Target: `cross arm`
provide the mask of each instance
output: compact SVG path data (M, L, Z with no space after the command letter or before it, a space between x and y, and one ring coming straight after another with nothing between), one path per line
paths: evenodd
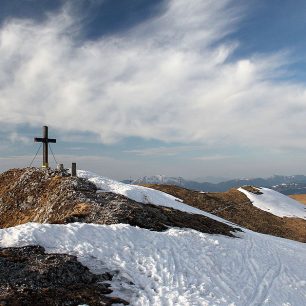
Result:
M35 137L34 140L34 142L51 143L56 143L56 139L50 139Z
M46 139L42 138L35 137L34 140L34 142L45 142L45 140Z

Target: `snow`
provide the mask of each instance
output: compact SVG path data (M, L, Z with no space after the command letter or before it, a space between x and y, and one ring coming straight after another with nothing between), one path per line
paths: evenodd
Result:
M253 205L260 209L271 213L277 216L282 217L294 217L299 218L306 219L306 206L280 193L270 189L266 188L260 188L260 190L263 194L260 195L254 194L242 188L237 189L243 193L249 198Z
M49 253L66 253L77 256L79 260L93 271L98 273L104 269L121 271L111 285L124 297L133 305L174 306L234 305L238 306L265 305L273 306L306 305L306 267L305 262L306 244L248 231L240 234L241 238L230 238L225 236L204 234L193 230L171 229L165 232L156 232L121 224L107 226L102 225L75 223L64 225L29 223L23 225L0 230L0 247L13 247L29 245L42 245Z
M91 172L82 170L78 170L77 173L78 177L87 179L96 185L98 192L110 192L123 195L132 200L145 204L150 204L172 208L185 212L201 215L208 217L217 221L231 225L234 224L214 215L193 207L186 204L182 203L182 200L163 192L149 188L137 185L127 184L104 177L98 175Z

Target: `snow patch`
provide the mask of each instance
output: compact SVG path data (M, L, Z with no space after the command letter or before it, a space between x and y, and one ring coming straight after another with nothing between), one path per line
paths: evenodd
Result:
M280 193L270 189L266 188L259 188L262 194L258 195L250 192L242 188L237 189L246 195L252 203L255 206L260 209L271 213L277 216L282 217L294 217L299 218L306 219L306 206Z
M90 268L94 272L99 273L103 268L120 271L118 278L112 285L121 291L121 296L130 301L131 305L169 306L178 305L190 306L215 305L267 305L271 306L288 305L306 305L306 267L305 262L306 244L252 232L240 233L242 239L205 234L192 230L170 229L165 232L155 232L126 225L102 225L75 223L64 225L27 223L20 226L0 230L0 247L15 247L29 245L42 245L49 253L66 253L77 256L79 261Z
M206 212L183 203L181 199L175 197L164 192L141 186L129 184L127 184L104 177L98 175L91 172L82 170L78 170L77 173L78 177L87 179L96 185L98 192L110 192L123 195L132 200L145 204L150 204L167 207L179 210L188 213L202 215L223 223L238 227L238 226L234 224L216 216Z

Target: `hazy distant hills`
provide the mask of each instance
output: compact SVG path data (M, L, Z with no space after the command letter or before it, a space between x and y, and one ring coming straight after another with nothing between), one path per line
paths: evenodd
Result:
M223 182L218 183L202 182L204 183L188 180L186 180L181 177L169 177L162 175L156 175L152 176L146 176L132 181L128 180L124 180L123 182L135 184L157 184L174 185L184 187L189 189L198 190L209 192L223 192L228 190L231 188L237 188L244 185L250 185L270 188L287 195L290 194L302 194L306 193L306 176L302 175L284 176L277 175L267 178L239 179L228 180Z

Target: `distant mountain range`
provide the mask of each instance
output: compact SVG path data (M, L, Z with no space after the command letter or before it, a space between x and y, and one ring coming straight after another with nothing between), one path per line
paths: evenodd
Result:
M209 192L223 192L228 190L231 188L237 188L241 186L248 185L270 188L287 195L292 194L306 194L306 176L302 175L284 176L277 175L267 178L239 179L228 180L223 182L217 183L204 182L202 183L190 180L186 180L181 177L169 177L162 175L156 175L152 176L146 176L132 181L128 180L122 181L126 183L139 184L158 184L175 185L183 187L194 190L199 190Z

